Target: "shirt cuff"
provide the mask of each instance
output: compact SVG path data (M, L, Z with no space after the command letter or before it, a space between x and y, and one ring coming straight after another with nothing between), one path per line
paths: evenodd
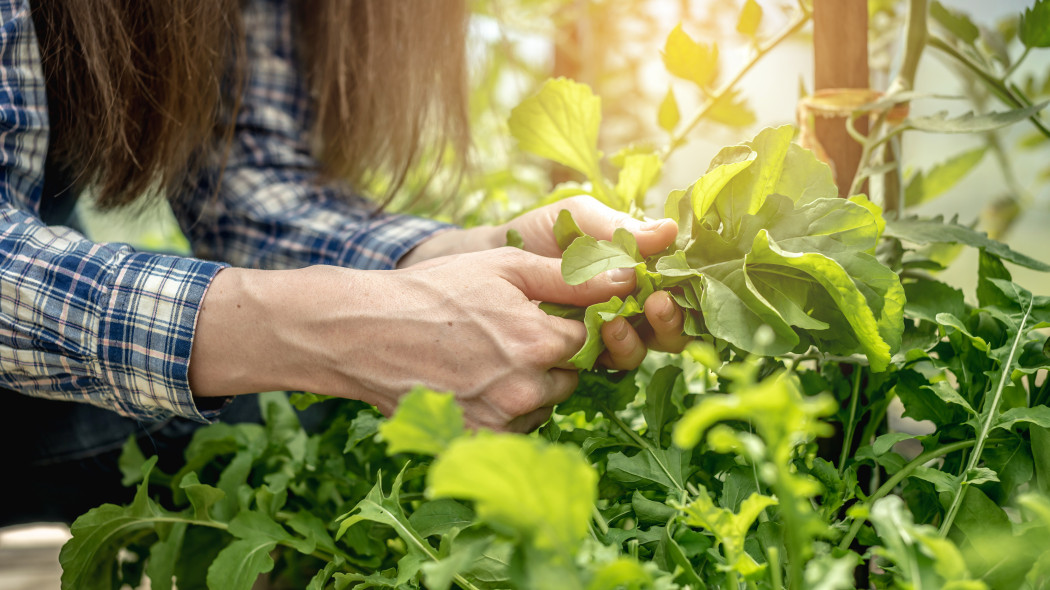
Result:
M351 268L377 270L387 270L394 269L401 258L420 243L441 232L456 228L456 226L438 221L406 215L380 214L370 218L348 237L339 252L340 264Z
M174 414L202 422L211 422L222 408L202 410L197 407L189 386L188 371L196 323L204 296L214 277L227 265L195 259L147 253L130 253L117 263L113 281L99 301L102 312L99 326L98 357L103 378L116 394L117 411L127 416L144 420L154 420Z

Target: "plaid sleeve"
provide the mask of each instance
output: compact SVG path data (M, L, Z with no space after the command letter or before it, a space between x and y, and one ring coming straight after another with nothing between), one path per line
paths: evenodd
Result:
M142 420L177 414L206 422L214 414L197 411L188 385L188 367L194 327L204 292L222 265L191 259L135 252L124 244L95 244L69 228L47 226L38 218L49 129L44 84L28 1L0 0L0 254L0 386L35 396L91 403Z
M450 225L412 216L375 213L376 205L340 183L322 179L319 162L312 156L307 131L310 127L310 103L294 41L290 2L286 0L252 0L243 12L248 58L248 76L232 142L224 167L216 161L186 196L172 205L198 256L253 268L295 268L318 263L366 269L389 269L416 244Z

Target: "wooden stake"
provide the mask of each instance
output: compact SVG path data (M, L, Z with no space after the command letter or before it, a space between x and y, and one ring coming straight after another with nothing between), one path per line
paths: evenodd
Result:
M814 0L814 13L815 90L841 88L869 88L869 75L867 33L868 23L867 0ZM834 164L836 180L841 196L847 196L851 182L858 167L861 154L861 146L847 134L844 117L816 120L817 137ZM867 133L867 121L863 118L856 121L858 132Z

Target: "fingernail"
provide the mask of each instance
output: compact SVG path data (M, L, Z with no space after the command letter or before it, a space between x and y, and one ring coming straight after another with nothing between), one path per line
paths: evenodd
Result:
M617 324L613 331L612 335L615 340L620 341L625 340L628 334L628 325L626 321L621 318L616 320Z
M635 272L633 268L620 268L608 271L605 273L608 280L612 283L627 283L632 281L635 275Z
M674 317L676 309L674 304L670 297L667 297L665 303L657 314L660 319L666 322L670 322Z

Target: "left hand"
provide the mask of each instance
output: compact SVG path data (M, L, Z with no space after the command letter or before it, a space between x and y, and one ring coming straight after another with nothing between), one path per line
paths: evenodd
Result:
M443 232L420 244L401 260L398 267L403 268L437 257L496 248L505 245L507 230L514 229L522 236L525 250L543 256L560 258L562 253L554 237L553 226L561 209L568 209L582 231L600 240L611 240L615 230L621 226L633 234L643 256L652 255L670 246L677 235L677 224L671 219L641 221L607 207L591 197L577 196L530 211L502 225L480 227ZM684 313L666 292L657 292L650 296L643 305L647 324L637 330L623 317L604 324L602 336L607 349L599 358L599 363L613 370L628 370L637 367L643 360L649 348L670 352L680 352L690 339L683 333Z

